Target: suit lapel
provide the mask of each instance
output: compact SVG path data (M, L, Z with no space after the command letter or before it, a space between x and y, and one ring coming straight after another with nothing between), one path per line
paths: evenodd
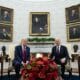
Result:
M62 46L60 46L60 53L62 53Z
M55 54L56 52L56 46L54 47L55 49Z
M26 54L27 52L27 46L26 48Z
M21 57L23 52L22 51L22 46L20 46L20 55Z

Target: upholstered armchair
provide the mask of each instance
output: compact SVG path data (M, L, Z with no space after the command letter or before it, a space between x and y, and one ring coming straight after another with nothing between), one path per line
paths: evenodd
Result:
M79 66L80 68L80 63L79 52L77 52L75 53L73 49L74 45L72 48L71 44L65 44L66 48L67 47L69 54L70 60L68 60L68 62L66 66L66 71L70 72L69 73L70 76L72 73L73 72L78 73L78 71L80 76L80 70ZM73 61L73 56L71 55L75 55L77 58L74 60ZM77 55L78 56L76 56L76 55Z
M10 78L10 73L13 72L14 72L14 68L12 64L14 57L14 53L16 44L13 44L9 45L8 53L9 55L9 60L8 73L8 74Z
M65 44L64 44L67 48L69 55L69 60L68 58L67 63L65 67L67 73L68 71L69 73L69 79L72 74L72 69L71 62L72 56L71 58L72 51L71 44L67 44L69 43Z

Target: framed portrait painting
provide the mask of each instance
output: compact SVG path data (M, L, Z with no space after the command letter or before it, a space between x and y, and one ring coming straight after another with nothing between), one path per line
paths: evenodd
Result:
M66 23L68 23L79 22L80 20L80 5L75 5L77 6L74 6L66 8Z
M13 30L13 29L12 25L6 25L0 24L0 41L3 42L11 42L12 40L12 38L13 34L12 36Z
M31 12L30 15L30 26L29 30L30 28L29 32L31 33L28 33L32 36L41 36L45 35L46 36L50 35L50 16L49 12Z
M0 6L0 22L3 23L13 23L13 9L8 8Z
M67 25L67 41L80 41L80 24L74 24L72 25Z

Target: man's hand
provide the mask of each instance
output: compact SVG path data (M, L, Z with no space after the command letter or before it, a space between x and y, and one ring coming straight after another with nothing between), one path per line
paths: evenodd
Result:
M21 63L24 67L25 63L22 61L23 62Z
M30 63L28 62L30 61L26 61L26 64Z
M67 58L63 58L59 61L61 61L61 63L65 63L66 59Z
M30 62L28 61L27 60L25 64L22 60L22 65L24 66L28 64Z

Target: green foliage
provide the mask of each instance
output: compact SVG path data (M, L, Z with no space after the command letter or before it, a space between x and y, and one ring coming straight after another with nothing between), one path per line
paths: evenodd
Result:
M28 38L28 42L35 42L33 41L38 42L50 42L56 40L53 38Z

